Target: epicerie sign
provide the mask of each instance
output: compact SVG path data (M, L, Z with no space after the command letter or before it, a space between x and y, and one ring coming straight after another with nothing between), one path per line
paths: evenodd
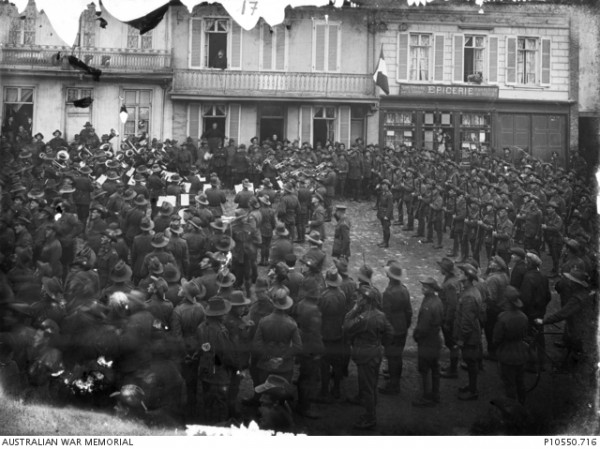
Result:
M444 97L477 98L493 99L498 98L498 87L492 86L487 87L477 86L458 86L436 85L421 85L401 84L400 87L399 95L410 96Z

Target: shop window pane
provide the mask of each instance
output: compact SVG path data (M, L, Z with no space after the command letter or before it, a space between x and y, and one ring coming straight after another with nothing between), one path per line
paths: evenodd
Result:
M451 114L447 113L442 113L441 116L441 124L444 125L451 125Z
M283 117L283 109L281 106L277 105L263 105L261 111L261 115L264 117Z
M331 107L327 107L326 110L326 117L329 118L335 118L335 108Z
M425 125L433 125L434 123L434 114L432 113L425 113L425 117L424 121Z
M424 133L423 139L424 147L429 150L433 150L434 135L433 131L429 130L425 130Z

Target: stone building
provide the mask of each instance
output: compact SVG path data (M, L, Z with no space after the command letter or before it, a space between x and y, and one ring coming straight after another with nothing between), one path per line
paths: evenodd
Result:
M401 145L438 150L454 150L459 160L471 148L490 150L515 145L544 160L555 154L566 163L571 148L586 147L592 157L598 145L598 122L600 118L599 39L599 13L593 6L565 5L558 1L486 2L482 15L474 4L461 0L435 1L422 8L394 0L360 0L341 7L311 7L287 8L283 24L271 27L261 20L250 32L237 25L219 4L201 3L190 13L184 5L172 5L159 26L141 37L137 30L103 13L107 28L99 28L93 5L82 14L79 37L74 47L63 46L44 13L38 13L32 0L21 16L7 1L0 2L0 85L3 95L0 119L4 125L11 115L18 123L32 121L32 130L49 136L54 129L61 129L69 140L90 120L101 135L114 128L123 136L144 131L157 138L198 139L215 122L227 137L244 144L256 135L261 140L274 135L313 144L337 141L349 146L358 138L383 145ZM387 63L390 92L389 96L376 87L372 77L381 49ZM98 83L68 64L68 54L104 71ZM73 99L91 96L95 102L87 109L74 108ZM130 115L125 125L120 122L118 111L124 103Z

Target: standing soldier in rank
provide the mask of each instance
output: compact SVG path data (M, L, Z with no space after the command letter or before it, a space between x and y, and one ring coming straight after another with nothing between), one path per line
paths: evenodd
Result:
M377 246L384 248L388 248L389 246L390 232L391 218L393 214L393 198L390 190L390 184L389 180L385 179L380 182L381 191L380 198L377 210L377 217L381 222L383 230L383 241Z

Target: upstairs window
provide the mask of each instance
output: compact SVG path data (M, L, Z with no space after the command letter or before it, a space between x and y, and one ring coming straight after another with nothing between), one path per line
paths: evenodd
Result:
M284 26L271 27L267 24L263 24L261 28L262 35L261 44L262 57L261 58L261 66L262 70L271 70L284 71L287 67L287 55L286 48L287 32Z
M549 86L551 82L551 39L525 36L506 37L506 84L514 84L528 86Z
M312 67L314 72L338 72L340 69L340 61L341 29L340 24L328 22L313 21L313 62Z
M468 83L470 75L481 75L482 78L484 74L484 56L486 40L485 36L474 36L466 35L464 43L464 72L463 81Z
M517 43L517 84L532 84L534 85L538 83L537 73L538 47L538 38L524 38L518 38Z
M430 72L431 52L432 36L429 34L410 34L410 61L409 80L414 81L426 81L430 80Z
M35 45L35 34L36 16L35 7L28 6L22 15L13 18L10 23L9 36L9 43L13 45Z
M242 31L240 26L226 18L192 18L190 23L191 45L189 54L190 60L190 67L195 68L234 69L241 69Z
M141 35L138 29L128 26L127 44L127 48L131 49L135 49L148 50L152 49L152 31L149 31Z

